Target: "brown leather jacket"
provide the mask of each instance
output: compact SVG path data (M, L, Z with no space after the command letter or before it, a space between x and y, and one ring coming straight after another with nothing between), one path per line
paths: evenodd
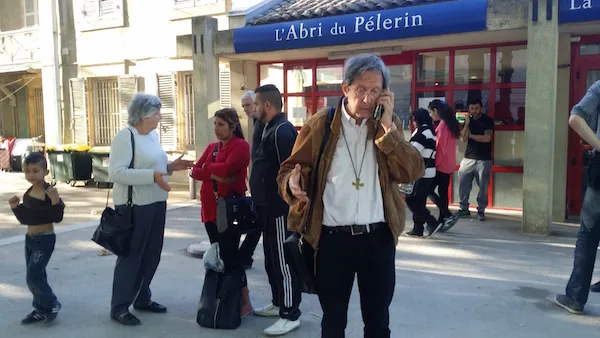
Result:
M424 162L418 151L409 143L405 140L398 118L394 115L393 120L397 128L385 134L381 125L372 119L367 122L369 127L369 136L372 140L374 134L377 152L376 156L379 168L379 179L383 196L385 218L393 234L396 245L405 225L406 207L397 183L407 183L412 182L424 175ZM290 206L288 220L288 230L302 233L303 223L308 204L295 199L291 193L288 184L291 173L297 163L302 165L301 186L310 196L309 187L311 187L312 169L316 163L324 133L328 109L325 108L307 121L299 133L291 155L282 165L277 178L281 196ZM318 178L318 188L307 223L307 227L304 238L317 250L321 233L324 206L323 201L323 195L326 183L326 178L330 168L335 148L340 135L342 113L338 104L331 126L331 133L320 163Z

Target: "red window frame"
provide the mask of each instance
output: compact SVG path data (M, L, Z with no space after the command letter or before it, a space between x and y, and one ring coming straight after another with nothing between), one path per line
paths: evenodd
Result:
M516 42L473 45L426 49L414 51L407 51L397 55L382 56L387 65L412 64L412 83L411 104L414 110L417 106L417 94L424 92L446 91L446 101L454 103L454 91L460 91L477 89L489 91L489 99L490 105L488 115L494 119L496 96L496 90L506 88L526 88L526 82L502 83L497 82L496 71L496 58L498 47L517 46L527 47L527 41L520 41ZM326 58L302 59L297 60L261 62L257 63L257 83L260 84L261 76L260 77L261 66L279 63L284 65L283 77L284 90L282 94L284 101L284 111L287 116L287 98L300 96L310 98L312 110L308 112L309 116L315 113L319 97L343 95L341 89L337 91L317 92L317 78L316 74L318 65L343 65L344 60L330 60ZM490 82L483 84L455 84L455 55L457 50L490 48ZM417 86L417 54L425 52L434 52L437 51L449 51L449 66L448 83L440 86ZM292 67L299 64L312 65L312 93L288 93L287 82L287 72ZM492 165L492 172L488 188L488 199L490 207L496 209L519 211L523 208L495 207L493 195L494 189L494 173L512 173L523 174L523 167ZM525 130L524 125L495 125L495 131ZM449 201L452 201L452 177L451 175L449 194ZM491 143L494 148L495 133ZM492 152L492 164L494 160L494 152ZM451 204L456 207L456 202ZM457 164L456 170L460 169ZM300 130L301 126L296 128Z

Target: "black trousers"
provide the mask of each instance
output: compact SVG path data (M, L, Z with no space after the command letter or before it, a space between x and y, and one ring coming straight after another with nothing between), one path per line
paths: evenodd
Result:
M151 301L150 285L160 261L163 245L167 202L158 202L149 205L141 206L134 206L133 215L135 228L131 244L129 256L119 257L115 266L111 306L111 315L119 315L127 311L132 303L147 304ZM123 206L116 206L117 210Z
M333 233L324 226L317 256L317 267L316 286L323 313L321 338L345 338L345 330L347 323L347 312L355 275L357 276L360 296L365 338L387 338L391 336L391 332L389 328L389 307L393 297L395 285L395 249L393 235L388 228L379 229L373 232L354 236L349 233Z
M435 203L438 208L440 212L439 216L438 221L441 222L452 215L448 207L449 205L448 192L450 180L451 175L437 171L429 193L429 198ZM434 191L437 187L437 193Z
M53 253L56 241L56 235L53 233L47 233L43 234L37 234L31 235L27 234L25 238L25 255L27 272L26 273L26 279L28 287L33 296L33 307L41 313L46 313L50 312L57 301L56 297L48 283L47 279L46 268Z
M247 286L246 274L242 264L239 250L239 246L241 235L233 231L226 231L222 233L218 232L216 223L208 222L205 225L211 244L217 242L219 243L220 255L225 267L226 272L236 270L243 274L243 287Z
M284 249L284 242L290 233L287 229L287 213L281 215L273 214L269 207L261 206L257 206L259 221L264 229L263 238L263 243L265 258L265 268L271 288L272 294L272 304L280 308L280 318L296 321L301 314L299 307L301 300L301 294L300 281L294 270L289 265L287 256Z
M248 233L245 238L243 242L239 248L238 255L241 263L251 265L253 262L253 255L262 234L262 229L258 229L258 230ZM217 223L207 222L205 225L207 233L209 237L211 244L219 241L219 235L216 224ZM239 237L237 242L239 246ZM222 247L222 244L219 245Z
M426 205L428 196L431 190L431 187L434 181L434 178L421 178L415 187L416 191L414 195L406 197L406 203L413 215L414 229L422 233L424 230L424 223L431 227L435 227L439 222L431 214Z

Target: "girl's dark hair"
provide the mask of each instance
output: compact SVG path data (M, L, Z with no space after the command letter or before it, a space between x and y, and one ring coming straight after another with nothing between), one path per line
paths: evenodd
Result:
M436 109L441 121L444 121L450 130L452 136L457 140L460 136L459 122L456 118L456 114L454 110L445 102L438 99L434 99L429 104L429 109L431 110Z
M215 113L215 117L218 117L222 119L227 122L230 126L234 127L233 135L241 139L244 139L244 136L242 130L237 112L234 108L223 108Z
M413 111L412 116L413 120L416 121L419 126L426 125L428 125L432 130L435 136L435 132L433 129L433 121L428 110L421 108L420 108Z

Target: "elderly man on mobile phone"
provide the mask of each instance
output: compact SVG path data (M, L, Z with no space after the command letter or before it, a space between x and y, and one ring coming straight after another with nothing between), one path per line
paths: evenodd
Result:
M278 178L280 193L290 206L289 230L303 233L305 239L316 251L316 288L323 311L322 337L344 337L347 320L347 311L355 276L358 278L365 337L390 338L389 309L395 288L395 246L405 224L405 205L397 184L411 182L424 175L424 163L418 151L405 140L397 117L394 113L394 93L388 90L390 74L382 59L372 53L353 56L345 62L342 88L344 96L337 105L329 127L326 123L332 114L327 107L308 121L299 134L290 157L282 165ZM316 177L316 191L311 191L313 171L317 165L322 141L326 132L332 133L324 147ZM377 104L384 107L379 119L373 119ZM305 214L308 220L305 232L302 228Z

